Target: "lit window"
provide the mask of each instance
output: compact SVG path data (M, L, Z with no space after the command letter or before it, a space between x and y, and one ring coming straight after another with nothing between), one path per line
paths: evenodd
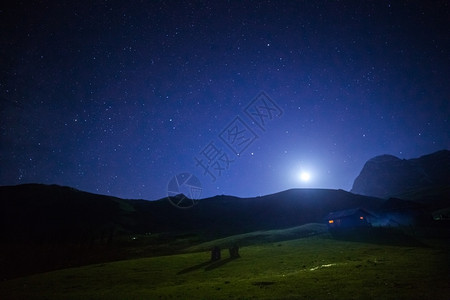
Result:
M334 220L329 220L329 222L328 220L329 224L333 224L334 222Z
M358 217L362 220L365 218L362 216Z

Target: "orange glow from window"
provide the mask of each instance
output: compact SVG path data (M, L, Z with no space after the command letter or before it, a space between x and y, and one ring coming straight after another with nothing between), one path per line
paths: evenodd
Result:
M365 218L362 216L358 217L362 220Z
M329 224L333 224L334 222L334 220L329 220L329 222L328 220Z

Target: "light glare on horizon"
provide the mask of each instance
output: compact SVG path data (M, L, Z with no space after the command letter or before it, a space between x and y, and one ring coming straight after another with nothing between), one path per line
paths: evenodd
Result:
M309 182L311 178L311 174L309 172L303 171L302 171L299 176L300 180L303 182Z

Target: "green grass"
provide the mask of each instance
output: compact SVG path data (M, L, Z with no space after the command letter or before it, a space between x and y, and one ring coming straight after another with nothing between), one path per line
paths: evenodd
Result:
M0 299L448 299L450 292L449 260L448 251L439 248L390 246L334 240L325 236L317 236L302 239L244 247L240 249L241 259L227 260L228 253L222 250L222 261L214 265L205 263L209 260L209 252L202 252L129 260L62 270L6 281L0 283Z
M245 246L258 244L271 243L281 241L285 241L323 234L328 232L326 224L312 223L285 229L270 230L258 231L242 234L235 235L202 243L185 249L190 252L199 251L206 251L217 245L222 248L228 248L236 244L241 246Z

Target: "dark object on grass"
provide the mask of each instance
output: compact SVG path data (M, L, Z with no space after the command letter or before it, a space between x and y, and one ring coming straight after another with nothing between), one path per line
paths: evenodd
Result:
M229 248L230 259L231 258L238 258L240 257L239 252L239 247L237 245L233 245L233 246Z
M212 248L211 253L211 261L217 261L221 259L221 249L217 246L216 246Z

